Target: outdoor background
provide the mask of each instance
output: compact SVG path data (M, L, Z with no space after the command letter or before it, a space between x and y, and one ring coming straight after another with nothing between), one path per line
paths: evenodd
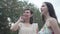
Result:
M41 13L40 13L41 11L40 11L40 6L42 5L39 2L41 2L42 3L43 1L41 0L40 1L37 0L34 2L33 0L0 0L0 34L18 34L18 31L15 32L13 32L10 30L11 25L13 25L19 18L22 15L23 11L25 8L28 8L31 9L34 12L33 19L35 20L33 21L34 23L38 23L39 26L39 31L41 29L44 23L42 21ZM58 13L55 13L59 15L58 13L59 13L59 11L57 11ZM58 17L59 18L59 17ZM59 19L58 20L59 20Z

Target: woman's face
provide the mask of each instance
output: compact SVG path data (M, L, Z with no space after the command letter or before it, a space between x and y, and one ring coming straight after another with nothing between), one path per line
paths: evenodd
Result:
M25 20L26 19L30 19L30 18L32 15L30 11L31 10L25 10L23 14Z
M47 14L48 10L47 6L44 2L41 7L41 11L42 15Z

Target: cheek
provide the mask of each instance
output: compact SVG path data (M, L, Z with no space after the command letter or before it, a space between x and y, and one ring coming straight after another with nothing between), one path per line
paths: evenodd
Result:
M29 13L28 15L29 19L31 16Z
M49 9L45 8L45 12L46 11Z
M26 18L30 18L30 14L26 14L25 16Z
M28 14L28 18L32 17L31 16L31 14Z
M43 11L46 11L46 7L43 7Z
M43 13L45 12L45 8L43 6L41 9L42 14Z
M42 16L43 15L46 14L47 11L45 10L47 10L44 6L41 11Z
M43 11L46 12L47 10L47 8L45 7L43 7Z

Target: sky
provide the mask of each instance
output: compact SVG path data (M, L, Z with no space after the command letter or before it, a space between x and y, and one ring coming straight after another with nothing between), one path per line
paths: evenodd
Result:
M60 9L59 11L60 7L60 3L59 5L60 1L60 0L24 0L25 1L29 1L27 2L32 3L39 8L41 8L42 3L45 2L49 2L53 4L56 14L57 17L59 22L60 22ZM22 1L23 1L23 0L22 0Z

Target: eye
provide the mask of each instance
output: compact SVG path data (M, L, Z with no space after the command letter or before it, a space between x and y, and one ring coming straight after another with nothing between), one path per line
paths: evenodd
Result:
M44 7L44 5L41 6Z
M28 13L30 12L25 12Z

